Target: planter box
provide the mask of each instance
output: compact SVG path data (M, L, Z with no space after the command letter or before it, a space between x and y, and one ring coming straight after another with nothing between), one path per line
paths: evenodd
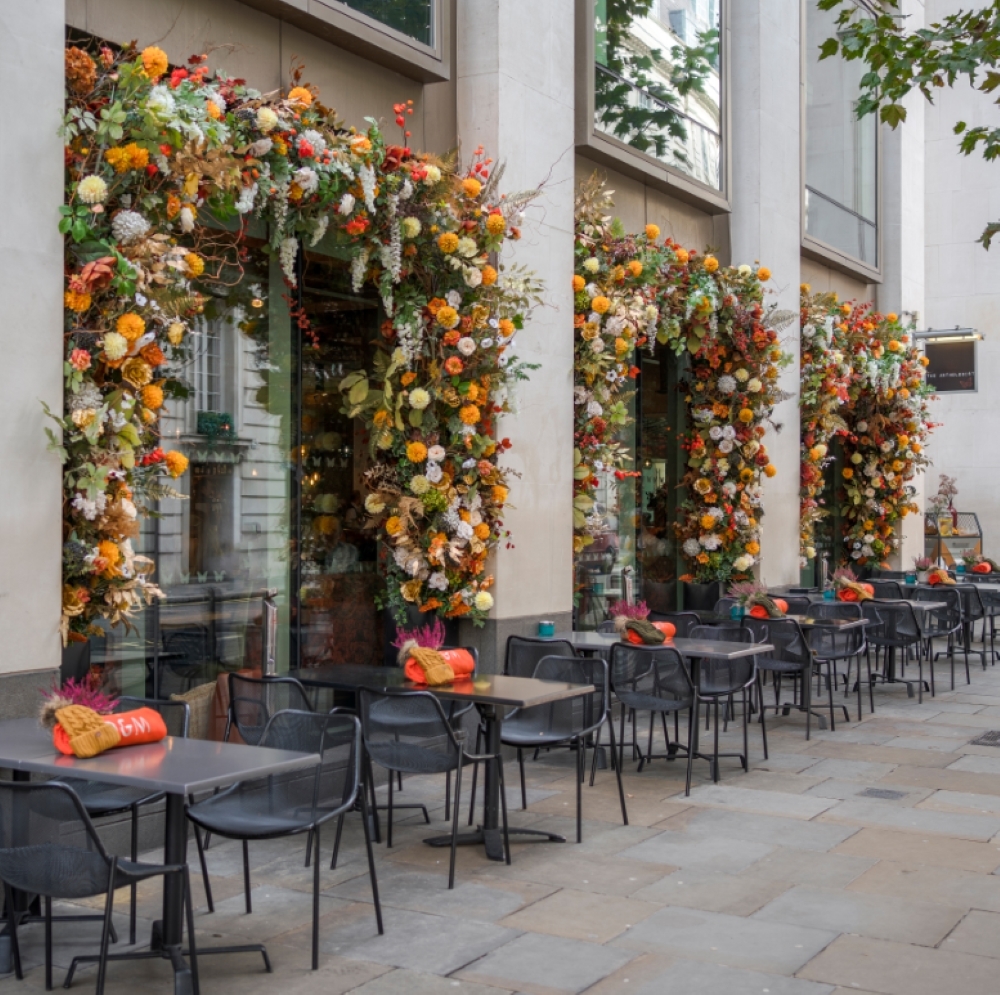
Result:
M683 582L683 610L698 610L711 611L722 595L720 582L703 583Z
M397 636L397 625L390 610L385 608L382 613L384 632L384 643L383 666L398 666L397 653L397 648L392 645ZM432 614L420 612L416 606L410 606L407 610L407 619L403 627L409 629L429 624L437 617ZM459 646L459 619L454 619L443 620L445 631L445 645L453 647Z

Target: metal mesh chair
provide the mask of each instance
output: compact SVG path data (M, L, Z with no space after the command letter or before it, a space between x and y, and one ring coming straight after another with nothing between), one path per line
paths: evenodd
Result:
M91 819L129 813L131 826L130 857L134 863L138 858L139 807L161 801L164 797L164 792L151 792L146 789L77 778L59 778L60 782L71 787L81 800ZM157 700L123 696L118 701L115 711L120 712L146 707L157 711L164 720L169 736L187 738L190 718L190 708L186 702ZM131 885L130 906L130 945L136 944L136 884ZM203 870L205 864L201 833L196 831L196 841ZM209 911L214 911L212 896L209 889L207 895Z
M515 709L505 717L501 729L501 741L506 745L517 747L521 779L522 803L526 809L523 750L543 746L570 745L576 749L577 763L577 842L582 842L582 787L586 766L586 749L588 737L595 735L594 764L604 724L609 725L612 760L616 773L623 822L627 826L628 818L615 741L613 726L610 721L610 688L607 662L600 658L570 658L555 656L541 659L532 675L535 679L593 685L595 692L531 707ZM591 770L591 785L594 779L594 769ZM611 648L613 653L618 649L617 645Z
M3 882L7 920L17 979L24 979L18 940L18 926L23 917L15 900L14 890L44 898L46 989L52 988L52 898L74 900L106 895L99 955L74 957L63 987L69 987L79 963L98 962L97 993L103 995L108 960L130 960L161 956L160 951L137 951L115 955L108 952L115 890L149 878L175 873L183 877L183 899L186 915L193 987L197 993L197 958L189 878L187 865L150 864L121 859L108 854L80 799L68 785L56 781L44 783L0 782L0 878Z
M264 731L271 717L280 711L288 710L303 711L314 711L307 690L297 679L285 677L271 677L257 678L229 673L230 702L224 738L228 741L233 726L247 745L259 745Z
M967 663L969 654L981 656L983 669L986 670L985 625L984 621L983 650L973 650L972 644L976 622L984 620L986 615L985 607L981 594L981 589L974 584L956 584L956 589L961 593L963 617L962 627L963 647Z
M598 633L611 634L616 633L616 623L612 618L599 623L596 630Z
M961 592L954 587L942 585L938 587L919 587L915 589L913 597L914 602L942 602L946 604L946 608L923 611L921 617L923 634L926 640L925 649L930 667L931 679L931 692L935 694L934 661L943 653L949 659L951 678L951 690L955 689L955 659L956 637L963 635L963 601ZM936 638L946 639L946 650L934 652L933 641ZM968 655L965 659L967 683L971 683Z
M738 604L739 600L734 597L723 597L717 601L713 609L716 614L728 616L732 607Z
M832 625L825 627L819 625L810 628L805 634L813 651L817 672L822 675L823 668L828 690L831 731L835 731L835 707L833 699L833 687L838 683L837 664L842 661L846 663L845 682L845 696L849 693L851 668L857 663L858 677L856 684L858 699L858 722L862 716L862 687L860 661L866 647L864 626L841 629ZM827 620L832 623L839 621L854 621L863 619L861 605L849 603L827 603L817 606L813 616L817 620ZM870 707L874 711L870 669L869 671ZM845 721L850 721L846 706L838 706L843 709Z
M842 619L849 620L862 618L863 614L859 603L831 601L824 601L810 605L809 617L820 619Z
M983 603L985 615L984 624L984 629L989 628L991 661L994 665L997 657L996 642L996 620L1000 613L1000 591L986 587L980 587L980 597ZM984 632L984 644L985 642L985 630Z
M767 706L764 701L763 674L771 674L775 697L775 714L781 713L787 715L793 707L806 714L806 740L811 737L811 679L813 672L814 656L797 621L789 618L759 619L747 616L741 622L751 634L754 642L774 644L775 650L756 656L758 675L757 684L765 758L768 759L765 716ZM781 684L784 677L791 678L793 685L793 702L781 703Z
M690 675L681 656L675 649L665 646L635 646L624 642L611 647L610 676L612 690L623 705L620 720L618 767L623 764L626 710L631 713L633 724L633 746L636 742L635 718L636 712L648 712L650 717L649 740L646 754L639 753L639 773L653 759L652 746L656 715L660 717L666 743L665 759L673 760L679 747L679 713L686 708L689 713L689 738L693 703L693 691ZM672 749L667 728L666 715L673 712L675 723L675 741Z
M691 629L701 624L700 618L696 612L679 612L659 613L651 612L647 619L652 622L669 622L675 626L677 636L683 638L687 637Z
M575 657L575 649L569 641L511 635L507 639L503 673L510 676L531 677L539 661L548 656Z
M384 933L365 795L360 789L361 726L356 716L335 710L328 714L294 710L280 711L271 716L262 734L259 745L277 749L319 754L322 760L312 769L245 781L187 808L188 818L198 826L224 837L242 840L245 854L249 840L265 840L307 833L309 850L315 845L313 871L312 970L318 969L318 942L320 859L320 825L351 810L357 798L360 802L378 933ZM249 874L245 863L245 893L249 912Z
M783 595L782 598L788 606L787 612L791 615L807 615L810 613L813 603L807 596Z
M903 600L904 594L901 585L898 580L874 579L870 581L874 591L874 597L881 599Z
M756 681L756 670L754 656L749 655L732 660L704 656L697 663L697 675L694 679L695 702L693 720L696 726L700 719L701 703L706 704L706 727L714 703L714 747L710 762L714 781L719 782L719 761L721 757L737 757L746 772L748 768L748 704L747 691ZM719 703L722 698L728 699L727 717L732 708L733 698L737 692L741 692L743 707L742 714L744 749L742 754L719 754ZM752 633L738 623L712 626L699 626L692 629L688 637L694 639L753 643ZM695 749L689 750L686 786L686 794L690 794L690 786Z
M421 691L382 693L361 689L359 693L360 711L366 751L371 760L390 771L390 793L393 772L417 774L455 773L455 789L452 816L452 837L448 887L453 889L458 829L462 769L465 761L496 763L501 796L504 848L508 865L510 860L505 788L502 755L471 754L466 751L464 732L454 729L438 699L431 692ZM387 831L387 846L392 846L391 808Z
M913 697L912 682L899 678L895 673L896 651L903 650L904 658L911 649L916 653L919 671L919 699L922 703L923 690L926 685L923 679L923 632L912 605L907 601L875 601L869 600L862 603L863 616L869 623L866 629L867 649L885 650L884 670L880 677L887 682L901 682L906 684L908 696Z

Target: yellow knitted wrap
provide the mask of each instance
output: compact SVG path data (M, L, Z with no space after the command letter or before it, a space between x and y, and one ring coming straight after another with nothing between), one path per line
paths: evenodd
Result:
M81 758L87 758L95 756L118 745L121 739L119 732L115 726L104 721L98 713L91 709L80 705L71 705L58 709L56 718L66 734L75 755Z
M434 686L452 683L456 679L452 668L438 651L424 647L414 646L409 649L409 657L416 661L424 672L426 683L430 686Z

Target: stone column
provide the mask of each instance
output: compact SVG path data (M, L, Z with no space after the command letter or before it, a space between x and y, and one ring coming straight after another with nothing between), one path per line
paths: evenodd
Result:
M463 162L480 143L507 166L501 188L510 193L544 185L541 195L527 211L522 240L506 249L502 261L524 264L545 282L545 307L537 309L515 342L518 357L541 366L517 390L516 413L502 420L498 431L514 443L505 464L522 476L512 479L511 508L503 522L511 529L513 548L501 548L491 567L496 577L495 606L486 632L478 637L484 670L502 667L503 643L509 633L535 633L537 620L553 618L559 628L569 628L572 605L572 580L573 306L571 284L573 269L574 61L574 0L463 0L457 5L456 50L457 128Z
M59 624L61 597L61 467L57 457L46 451L44 400L58 413L62 407L62 239L57 229L63 192L63 147L58 132L62 116L64 79L64 6L62 2L0 4L0 90L5 96L0 125L0 188L5 191L4 222L0 229L0 298L5 306L3 362L0 368L0 477L3 482L0 520L0 718L37 710L37 689L60 664Z
M730 5L729 59L731 106L732 214L730 220L733 264L759 262L772 271L769 300L796 314L795 321L783 331L783 347L794 355L794 362L783 374L780 385L792 396L776 408L775 421L783 426L780 433L769 432L765 442L779 474L765 483L765 512L759 577L772 586L799 582L799 336L798 313L801 231L800 0L741 0Z
M925 292L925 100L921 94L915 92L906 99L907 119L896 131L883 126L881 137L881 169L882 191L880 224L883 282L877 289L877 306L882 313L914 314L918 328L926 328ZM911 515L904 520L902 528L902 545L892 564L897 570L912 566L912 558L924 555L923 515ZM922 0L903 0L901 7L908 31L918 30L924 24L924 5ZM927 479L927 474L916 477L917 500L922 510ZM937 471L929 469L932 491L936 490Z

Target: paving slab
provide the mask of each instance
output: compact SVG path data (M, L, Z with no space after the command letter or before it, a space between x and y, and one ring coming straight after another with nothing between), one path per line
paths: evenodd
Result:
M614 941L612 946L676 955L769 973L792 975L836 938L837 932L779 923L772 923L744 917L676 908L663 908Z
M782 845L817 851L825 851L840 843L855 831L851 827L816 821L810 821L723 809L703 808L690 810L665 825L670 828L676 827L690 834L709 837L714 836L772 844L780 841Z
M929 866L884 860L849 885L849 890L896 896L908 900L927 901L967 910L976 909L1000 912L1000 876L979 874L947 867Z
M716 964L687 960L678 960L656 978L640 986L635 995L662 995L675 992L690 995L758 995L765 993L772 995L829 995L833 990L833 986L778 975L738 969Z
M1000 959L1000 913L977 910L972 910L953 930L945 942L948 950L954 952L963 952L996 959Z
M951 770L994 775L1000 774L1000 756L963 755L946 769Z
M540 900L501 920L499 924L514 929L603 944L621 934L656 911L659 905L632 898L605 895L570 889L563 889L548 897Z
M689 800L692 804L737 810L744 812L807 820L811 819L830 808L832 803L822 799L784 792L718 785L708 785L692 789Z
M393 970L357 988L351 990L351 995L506 995L511 989L483 985L468 981L458 980L407 970ZM326 995L326 991L317 987L316 991L322 991Z
M952 868L990 874L1000 865L1000 848L993 844L956 839L935 835L925 835L867 826L836 847L833 853L877 860L898 861L917 866L926 865Z
M734 873L744 869L772 851L772 846L756 842L665 831L652 838L620 852L620 856L625 859L633 859L646 863L662 863L676 868L699 867L730 873Z
M975 840L989 840L1000 831L1000 818L992 816L973 815L928 811L916 808L903 808L886 804L879 800L868 800L855 798L841 802L830 809L821 817L824 821L831 820L859 825L877 825L923 833L928 832Z
M829 930L934 947L956 926L965 914L965 910L890 896L830 889L800 887L791 888L755 913L752 918Z
M873 792L894 792L898 797L885 796L878 799L901 807L911 807L932 794L932 789L919 788L894 784L888 776L886 781L879 782L847 780L836 778L831 778L810 789L808 793L812 796L840 800L858 797L874 797Z
M809 776L838 779L848 779L860 781L874 781L886 776L893 770L895 765L886 763L878 763L867 761L826 758L818 761L807 769Z

